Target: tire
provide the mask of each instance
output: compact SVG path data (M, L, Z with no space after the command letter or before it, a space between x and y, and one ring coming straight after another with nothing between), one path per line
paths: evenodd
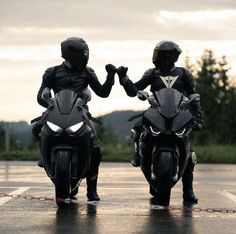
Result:
M157 177L157 201L158 205L165 206L169 206L170 200L171 191L172 185L172 176L173 160L173 156L172 152L161 152L159 156L158 162Z
M71 173L70 156L70 152L66 151L58 151L56 156L55 175L55 188L56 202L58 206L59 207L63 207L67 204L64 201L64 199L66 199L69 197L70 193L70 181Z

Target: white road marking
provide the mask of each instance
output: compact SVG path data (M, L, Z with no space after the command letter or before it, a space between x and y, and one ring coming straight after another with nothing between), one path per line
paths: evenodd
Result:
M227 191L219 191L219 193L229 199L234 202L236 202L236 196L231 193Z
M19 195L30 189L30 187L20 187L20 188L8 194L11 195ZM0 200L0 206L13 199L13 197L1 197Z

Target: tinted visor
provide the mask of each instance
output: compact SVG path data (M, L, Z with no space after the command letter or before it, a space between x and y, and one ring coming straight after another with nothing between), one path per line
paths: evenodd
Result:
M177 60L176 59L178 58L178 52L175 50L165 50L155 49L153 55L153 62L156 63L157 63L164 60L164 61L168 61L172 62Z
M89 54L89 50L83 49L85 50L80 50L73 48L69 48L70 60L69 62L73 63L71 64L77 67L86 67L86 66L88 62Z

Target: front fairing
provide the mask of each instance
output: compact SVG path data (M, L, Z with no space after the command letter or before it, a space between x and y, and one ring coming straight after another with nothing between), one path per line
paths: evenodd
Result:
M159 105L157 108L149 108L144 114L144 123L145 125L141 134L140 151L142 165L141 168L149 182L151 181L151 167L153 167L153 161L158 160L158 155L164 151L173 152L173 162L174 167L173 171L175 171L177 175L177 180L173 178L173 186L183 174L190 154L190 149L189 144L187 139L188 135L178 135L178 131L182 130L184 128L188 128L189 124L193 118L193 115L187 110L181 110L180 105L183 98L183 94L179 93L176 89L167 88L155 93L155 96ZM177 166L179 169L177 170ZM174 178L175 172L173 176Z
M53 108L49 108L48 111L47 121L51 122L56 125L62 128L63 129L65 129L78 123L82 121L83 121L83 111L81 107L77 103L81 100L78 99L74 106L71 109L69 113L61 113L59 108L56 104L56 100L53 100L54 107Z
M87 115L87 110L83 106L84 103L82 99L78 98L76 94L70 90L61 90L52 100L52 105L48 107L47 113L48 113L46 121L41 131L41 150L46 171L49 176L53 175L52 156L52 152L55 152L55 149L72 149L71 151L74 158L78 158L79 162L78 165L77 176L79 177L84 175L82 168L86 168L90 160L91 128L89 125L89 121ZM57 126L59 130L58 131L53 128L51 124ZM70 128L75 125L80 126L77 128Z
M144 113L144 117L147 122L148 122L154 127L159 130L163 132L166 130L165 123L165 119L161 115L158 109L156 108L157 109L152 108L148 108L148 110Z
M165 88L163 89L162 89L157 92L155 92L155 96L159 105L160 114L166 118L172 118L176 116L178 114L180 105L184 95L175 89L171 88Z
M177 132L182 129L186 126L193 120L193 116L191 112L188 110L184 110L184 111L179 113L179 115L178 115L173 119L172 126L172 130L173 132Z

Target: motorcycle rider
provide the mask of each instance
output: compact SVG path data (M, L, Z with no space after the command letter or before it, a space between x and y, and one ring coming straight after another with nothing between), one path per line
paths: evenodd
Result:
M53 89L54 93L57 93L63 89L71 89L77 93L78 97L84 98L88 86L99 96L104 98L108 97L114 83L114 78L117 68L113 65L108 63L105 67L107 72L107 78L103 85L101 85L93 69L87 66L89 55L89 48L86 42L82 38L76 37L69 37L61 43L61 56L65 59L62 64L47 69L44 74L41 86L38 92L37 99L38 103L47 109L48 105L42 98L42 93L45 87ZM92 152L91 162L89 171L86 177L87 187L87 196L89 201L97 201L101 199L97 193L97 183L99 166L102 156L96 135L95 129L93 129ZM47 116L47 112L44 112L42 117L32 128L33 135L39 139L39 134ZM43 166L42 159L38 162L39 166ZM88 109L88 105L84 107Z
M191 96L197 94L194 85L193 78L189 71L184 68L175 66L175 63L182 51L178 45L174 42L170 41L160 41L156 46L154 50L152 60L155 67L147 70L146 71L140 80L135 83L132 82L127 75L127 67L122 66L117 69L117 73L119 77L120 83L124 88L128 96L132 97L136 96L138 90L143 90L150 85L150 91L153 93L163 88L174 88L188 97L191 98ZM193 175L194 165L196 161L195 153L191 151L192 158L189 159L186 169L182 177L183 189L183 200L186 202L197 203L198 199L194 194L192 185L193 179ZM131 136L135 143L135 153L133 158L131 162L134 167L140 166L140 161L138 143L141 132L142 126L142 119L136 123L134 127L131 131ZM200 103L200 98L194 100L191 104L191 109L193 113L197 118L202 119L202 113ZM155 196L153 191L150 187L150 193ZM190 139L186 139L187 143Z

